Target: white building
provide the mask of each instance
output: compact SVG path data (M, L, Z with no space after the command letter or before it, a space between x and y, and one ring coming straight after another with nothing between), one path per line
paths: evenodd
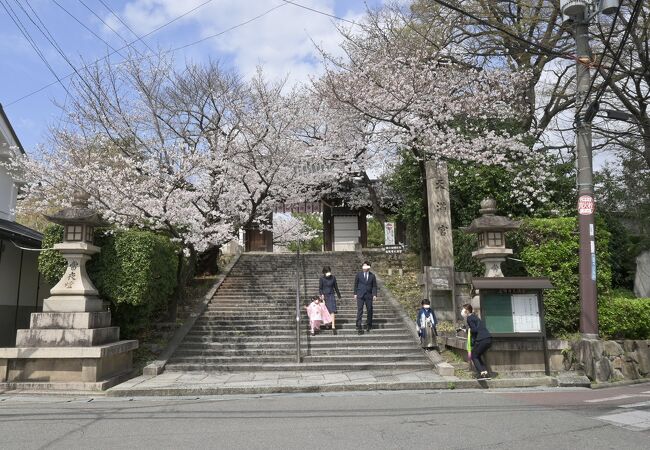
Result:
M29 328L30 314L42 308L42 300L50 290L38 272L37 260L39 252L31 250L40 248L42 234L15 222L15 210L18 188L20 183L11 176L4 167L0 164L0 347L13 346L15 342L16 329ZM0 104L0 162L6 162L13 156L25 152L8 119Z

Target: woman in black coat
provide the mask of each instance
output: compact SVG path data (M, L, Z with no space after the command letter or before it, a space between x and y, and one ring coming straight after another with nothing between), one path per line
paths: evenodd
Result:
M336 299L334 295L335 293L340 301L341 295L337 284L336 277L331 273L331 269L329 266L325 266L322 271L323 275L319 281L319 295L324 302L332 318L332 329L334 334L336 334L335 316L337 312L337 308Z
M468 339L471 339L471 359L478 373L478 379L488 379L488 372L484 362L482 356L490 347L492 342L492 336L481 319L473 313L473 307L469 304L463 304L461 312L461 316L466 320L470 331Z

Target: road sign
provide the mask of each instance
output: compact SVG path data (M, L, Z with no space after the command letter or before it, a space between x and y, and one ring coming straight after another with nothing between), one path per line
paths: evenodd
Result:
M578 200L578 213L581 215L592 215L595 210L595 202L593 197L589 195L581 195Z

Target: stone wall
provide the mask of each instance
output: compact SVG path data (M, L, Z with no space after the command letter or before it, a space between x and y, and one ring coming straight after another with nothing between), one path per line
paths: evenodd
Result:
M584 371L585 375L593 382L602 382L624 380L631 380L650 377L650 340L599 341L591 340L582 340L571 343L571 352L566 355L569 360L569 366L574 370Z
M583 373L593 382L606 382L650 378L650 340L600 341L585 340L572 342L564 340L547 340L547 350L548 364L551 374L569 371ZM516 339L501 340L497 338L486 354L486 362L493 372L505 375L540 374L544 372L544 353L539 340ZM456 336L440 336L438 342L459 355L466 360L465 338Z

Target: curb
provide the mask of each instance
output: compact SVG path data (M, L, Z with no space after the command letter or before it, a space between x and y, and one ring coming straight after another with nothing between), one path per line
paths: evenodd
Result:
M196 306L184 324L178 329L177 329L169 343L158 359L144 367L143 371L143 375L148 376L155 376L162 373L168 361L172 356L185 337L193 327L196 321L206 310L216 292L228 275L241 256L242 252L240 251L235 256L215 283L205 296L202 302Z
M413 382L379 383L329 384L270 386L213 386L180 388L176 387L164 387L148 389L144 388L118 389L113 389L106 392L107 397L133 397L166 396L217 395L266 394L301 393L361 392L373 391L428 390L479 389L498 388L496 389L516 388L557 387L557 380L551 377L542 377L540 378L500 379L486 381L468 380L452 380Z
M590 386L591 389L601 389L615 387L632 385L645 383L650 382L650 378L641 378L634 380L624 380L612 382L605 382L591 383Z

